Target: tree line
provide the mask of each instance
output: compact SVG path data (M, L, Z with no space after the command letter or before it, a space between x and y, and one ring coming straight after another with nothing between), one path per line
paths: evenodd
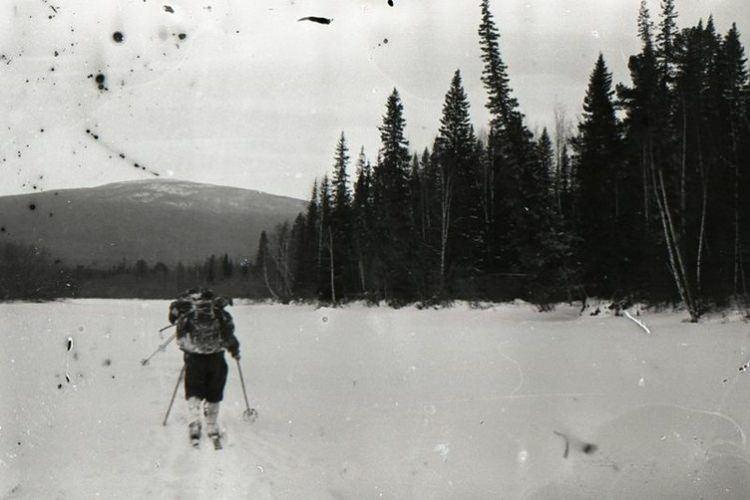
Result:
M315 299L334 303L356 299L383 300L396 304L412 301L437 302L459 298L499 300L520 297L545 307L555 301L596 296L618 300L681 301L695 321L709 306L747 298L745 267L750 247L746 221L750 220L749 110L750 92L744 51L736 25L720 35L712 19L679 30L674 0L662 0L659 18L654 21L644 0L636 22L642 50L629 58L630 84L615 84L602 54L593 65L578 127L571 131L562 113L556 113L555 130L532 134L514 96L500 48L500 34L487 0L482 0L478 32L483 64L482 77L490 119L486 133L477 134L470 121L470 107L459 70L455 72L446 94L438 133L431 147L417 154L408 148L404 105L396 88L388 98L380 129L380 147L373 163L361 149L354 160L354 176L349 176L352 159L343 131L336 145L332 172L315 182L306 212L260 237L255 266L269 294L278 299Z
M107 268L96 268L82 265L72 266L52 257L50 252L37 246L7 242L0 245L0 300L48 300L60 298L123 298L168 299L187 289L197 286L213 287L222 295L258 299L268 298L267 289L258 278L259 273L247 259L236 261L226 253L219 256L211 255L202 261L188 264L179 263L171 266L159 261L152 265L143 259L130 263L124 260Z

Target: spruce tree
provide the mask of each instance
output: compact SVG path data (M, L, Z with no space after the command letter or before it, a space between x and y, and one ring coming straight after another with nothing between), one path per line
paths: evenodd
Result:
M553 149L552 142L546 127L545 127L536 143L537 155L539 161L538 180L542 188L547 190L550 195L552 194L552 180L555 170L554 160L555 156Z
M374 178L376 230L378 240L376 245L379 269L376 274L381 278L380 289L383 297L390 301L401 302L413 298L415 293L411 266L414 260L414 234L410 215L411 199L409 191L409 161L408 142L404 135L405 123L403 105L397 90L395 88L386 103L386 113L380 128L381 144L377 166L374 171Z
M638 31L642 44L641 53L630 57L628 65L633 86L617 85L618 104L625 112L623 127L625 134L625 148L620 179L621 205L624 213L633 215L622 219L620 227L623 257L630 271L620 282L623 293L633 296L642 297L670 278L665 273L664 250L653 243L660 240L661 231L656 219L656 211L653 205L653 186L651 180L651 163L669 155L660 145L670 145L673 139L663 136L671 134L669 102L664 99L664 83L657 59L653 36L653 24L645 1L642 1L638 19Z
M475 155L476 138L470 120L468 99L462 85L460 71L456 70L445 98L438 137L435 142L433 157L436 163L438 178L437 192L439 203L440 229L439 291L445 293L448 282L452 279L465 279L477 270L477 263L481 250L482 220L477 167L477 159Z
M372 249L374 244L372 233L374 229L373 208L372 169L364 153L364 148L361 148L356 164L355 180L352 204L353 236L353 243L358 281L358 291L368 297L371 285L370 272L373 255Z
M304 218L304 224L302 229L298 234L298 242L296 246L296 266L294 274L294 290L297 297L311 299L316 297L320 272L319 252L319 229L320 225L319 214L319 204L318 185L316 180L313 185L311 195Z
M661 19L659 23L659 29L656 38L656 52L661 72L666 82L670 82L673 76L673 69L675 54L675 39L678 31L676 22L678 15L676 9L674 0L662 0L661 5Z
M582 121L578 124L578 134L573 141L577 189L576 204L576 228L581 240L579 255L584 283L587 292L597 294L612 293L619 287L621 277L629 271L621 267L620 255L622 244L619 237L618 223L621 216L619 204L619 184L620 166L617 159L621 158L623 150L620 131L613 102L612 77L607 68L601 53L590 76L587 93L584 100Z
M545 192L535 183L540 169L532 134L524 124L524 115L519 111L517 100L512 96L506 67L500 55L499 44L499 34L489 7L489 0L482 0L481 7L482 18L479 29L480 43L484 65L482 80L488 95L487 107L491 116L488 143L488 176L491 181L487 198L492 200L489 225L484 232L488 235L486 242L487 268L495 272L516 274L532 272L527 261L530 252L538 248L538 237L541 231L549 229L548 208L544 204Z
M318 235L318 260L319 264L318 287L318 298L323 301L335 303L336 299L335 294L335 280L333 277L336 262L333 245L334 237L332 223L332 208L331 185L328 175L326 173L321 182L319 192L320 220Z
M336 147L333 172L332 188L331 227L333 244L334 276L337 299L344 299L347 292L353 289L354 276L353 261L352 236L351 193L349 185L349 176L347 172L349 161L348 148L343 131Z

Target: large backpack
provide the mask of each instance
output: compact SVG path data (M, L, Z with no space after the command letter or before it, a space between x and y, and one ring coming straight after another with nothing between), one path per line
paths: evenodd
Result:
M223 309L230 302L220 297L215 297L211 294L203 293L185 295L173 303L172 310L178 311L177 323L177 339L179 347L184 351L193 353L208 354L218 352L224 349L222 332L226 313Z

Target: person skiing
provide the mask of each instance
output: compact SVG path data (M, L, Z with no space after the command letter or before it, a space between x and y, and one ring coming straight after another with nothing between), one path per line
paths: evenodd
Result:
M198 444L202 430L201 419L201 409L205 419L207 436L216 442L219 438L218 414L226 381L228 369L224 356L224 350L228 350L234 359L240 360L239 342L235 336L233 318L224 308L232 303L231 299L216 296L210 289L192 288L170 304L168 318L170 323L176 325L176 335L178 346L184 352L185 373L184 386L189 415L189 435L194 447Z

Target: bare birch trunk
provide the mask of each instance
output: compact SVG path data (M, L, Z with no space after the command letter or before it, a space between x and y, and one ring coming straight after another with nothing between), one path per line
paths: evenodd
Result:
M702 268L702 260L705 237L705 227L707 210L708 188L707 181L703 180L701 215L699 233L699 238L696 265L696 289L699 294L701 290Z
M364 262L362 257L361 254L358 260L358 266L360 281L362 292L366 292L366 284L365 275Z
M269 281L268 276L267 264L264 258L263 266L263 270L264 280L267 288L269 292L275 300L279 300L278 296L271 286Z
M698 251L696 261L696 288L699 294L701 289L702 269L702 261L705 237L705 228L708 194L708 176L704 166L702 154L701 139L700 133L698 133L698 162L702 185L701 214L699 232Z
M641 155L641 162L643 182L643 190L644 212L644 221L647 228L649 223L650 217L649 202L648 189L648 172L646 156L646 147L647 146L643 145Z
M682 257L682 253L679 246L679 240L676 234L671 214L671 209L669 205L668 196L665 188L662 171L659 169L658 175L663 198L663 207L667 217L668 226L670 231L674 247L674 252L676 257L680 272L682 276L686 299L686 304L690 313L692 321L696 322L700 316L694 303L686 270Z
M452 185L451 178L443 173L441 175L442 186L441 207L441 237L440 260L440 291L444 291L445 281L447 247L449 238L450 220L450 213L452 194Z
M682 101L683 116L682 147L681 169L680 178L680 207L681 219L680 232L682 237L684 237L686 233L686 216L687 212L686 181L687 144L687 118L684 98Z
M666 243L671 270L681 299L686 305L692 321L696 322L699 316L690 291L690 286L685 269L671 215L668 200L668 196L664 185L663 174L660 168L656 167L653 160L653 151L649 144L649 159L655 196Z
M331 291L332 303L336 305L335 281L334 264L333 241L333 236L332 231L329 227L329 245L330 267L330 275Z
M739 177L739 167L737 151L737 146L736 129L732 122L731 132L734 174L734 227L734 261L733 284L733 291L736 298L739 294L740 274L742 271L742 258L740 234L740 214ZM744 286L744 275L742 279Z

